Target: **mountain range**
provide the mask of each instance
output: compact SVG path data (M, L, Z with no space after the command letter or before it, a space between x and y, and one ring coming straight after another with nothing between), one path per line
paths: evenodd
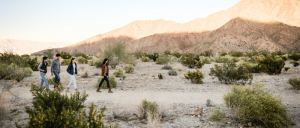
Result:
M263 49L271 51L280 50L284 51L291 50L296 50L300 49L300 0L241 0L240 2L228 9L212 14L205 18L199 18L186 23L178 23L161 19L158 20L134 21L125 26L106 33L94 36L82 41L63 48L59 48L60 51L74 52L76 50L88 54L95 54L106 49L109 44L115 42L125 42L130 51L134 51L141 50L145 52L162 52L166 50L175 51L173 50L182 51L197 50L202 51L210 49L217 51L228 51L232 50L243 51L249 51L254 49L261 50Z

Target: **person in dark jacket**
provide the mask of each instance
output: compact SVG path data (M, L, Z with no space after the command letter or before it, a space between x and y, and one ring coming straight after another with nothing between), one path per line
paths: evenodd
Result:
M48 62L47 64L48 58L47 57L43 57L43 60L39 65L37 69L40 71L41 79L40 87L38 88L42 88L44 82L45 82L47 90L51 90L49 89L49 85L48 82L45 76L47 72L47 70Z
M107 84L108 89L109 89L108 93L113 93L111 90L109 83L109 73L108 62L109 62L107 58L105 58L101 66L101 73L102 79L100 83L99 82L99 86L96 91L97 92L101 92L100 89L101 86L104 81L105 80Z
M74 84L75 91L78 92L78 90L76 84L76 77L75 77L77 73L77 64L75 58L72 58L70 63L67 69L67 72L70 74L71 80L66 90L66 92L69 92L69 88L72 83Z

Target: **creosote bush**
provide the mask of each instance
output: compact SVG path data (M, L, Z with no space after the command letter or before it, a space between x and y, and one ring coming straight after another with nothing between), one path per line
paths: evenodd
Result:
M201 62L205 63L206 64L211 64L211 59L208 57L200 56L199 58Z
M288 58L292 60L297 61L300 59L300 54L298 53L294 53L288 56Z
M117 83L116 79L114 75L110 75L112 76L109 76L109 83L111 88L116 88L117 87ZM102 84L101 89L107 89L107 87L108 89L107 84L105 80ZM102 79L102 75L101 77L99 77L96 85L97 89L99 87L99 83L100 83Z
M3 78L7 80L17 80L15 81L19 82L25 78L25 77L29 77L31 76L33 72L31 68L28 67L22 68L13 63L9 64L11 65L1 64L0 65L0 79L4 79Z
M267 73L271 75L275 74L276 75L280 74L285 65L285 64L284 60L280 59L275 59L274 57L268 56L263 59L259 59L258 61L258 65L261 67L259 67L261 71Z
M225 113L223 113L219 110L221 109L215 108L212 113L209 117L208 120L213 121L220 121L225 117L226 117Z
M186 79L190 79L192 83L198 84L202 84L203 83L202 79L204 79L204 77L203 73L198 70L192 72L190 71L189 70L187 74L184 74L185 78Z
M159 54L157 53L154 53L146 55L150 58L149 59L153 60L155 63L158 57L159 59Z
M282 128L282 127L290 125L291 120L289 119L287 111L287 107L282 104L282 100L278 97L274 97L271 91L268 91L264 90L264 84L257 82L252 85L252 87L248 86L233 86L231 90L231 91L224 95L224 100L227 107L230 107L233 112L237 117L240 120L246 124L251 123L253 127L254 126L261 126L273 128Z
M139 107L138 111L139 113L139 117L143 119L147 119L149 116L153 116L152 117L149 118L155 118L154 115L158 114L159 113L158 108L159 107L157 103L156 102L146 101L148 100L143 100L140 106Z
M29 115L29 123L27 127L41 127L45 128L68 127L74 127L86 128L90 127L91 128L105 127L102 121L104 113L106 109L105 107L100 110L102 111L98 114L96 107L93 103L89 108L89 114L86 114L85 109L84 103L89 95L85 93L86 92L70 94L70 97L66 94L62 94L56 91L40 91L39 87L33 84L30 91L33 96L33 102L32 100L33 107L26 107L26 111Z
M141 60L144 62L149 62L150 60L148 57L142 56Z
M299 90L300 90L300 78L290 78L288 81L289 84L292 85L294 89Z
M61 64L62 66L69 65L71 61L71 59L65 59L61 61Z
M240 61L238 57L232 57L228 55L224 55L226 56L223 56L215 58L215 62L218 63L223 63L236 62Z
M89 77L89 73L90 72L86 71L80 76L83 78L89 78L90 76Z
M89 66L95 66L94 62L95 61L92 60L88 61Z
M294 62L293 65L295 67L299 66L299 62Z
M136 58L133 56L129 56L125 61L126 64L130 64L134 66L136 66L137 62L138 63Z
M79 64L87 64L88 62L88 61L86 58L82 57L78 57L77 60Z
M128 64L126 65L125 65L124 69L126 73L133 73L134 72L134 68L133 65L129 64Z
M60 54L62 59L71 59L71 57L72 57L70 53L66 52L61 52Z
M287 72L290 68L291 67L284 67L284 70Z
M163 75L160 73L159 72L158 77L159 79L163 79Z
M234 63L225 63L221 66L216 64L215 63L214 68L211 68L210 71L209 75L217 77L218 79L221 83L225 82L225 84L234 84L232 83L239 84L244 84L248 83L251 84L253 79L253 75L249 72L247 68L245 68L242 66L238 66Z
M166 64L170 63L171 60L169 56L167 55L161 55L163 56L159 56L156 60L155 63L158 64Z
M113 74L114 76L119 77L123 76L123 69L121 68L117 68Z
M195 55L191 53L186 53L182 55L181 59L181 63L184 65L189 67L190 68L195 68L193 67L201 68L204 64L200 59L199 55Z

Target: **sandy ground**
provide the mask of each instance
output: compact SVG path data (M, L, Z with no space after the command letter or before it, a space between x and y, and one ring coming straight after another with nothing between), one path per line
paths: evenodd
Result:
M135 113L142 99L146 99L151 101L155 101L166 109L170 115L174 115L175 118L156 124L157 125L144 124L137 121L110 121L106 123L111 124L119 122L121 127L236 127L240 124L227 124L228 121L214 122L207 121L206 119L212 110L213 109L205 106L207 98L209 98L217 104L217 106L224 106L223 97L230 89L231 85L220 84L217 78L213 78L208 75L210 70L214 63L205 65L200 69L204 74L204 84L193 84L189 81L184 79L184 74L189 70L196 70L183 67L178 61L170 65L176 69L181 69L176 76L168 76L168 70L162 70L163 65L157 65L153 62L139 62L135 68L135 72L131 74L124 74L127 76L125 80L121 80L117 77L118 87L113 89L114 94L109 94L106 90L102 90L102 93L96 93L96 85L97 79L101 76L92 76L89 78L82 78L79 76L87 70L91 76L95 73L100 73L100 69L86 65L79 65L78 71L80 75L76 76L78 89L81 93L84 89L89 96L85 104L88 105L92 102L96 104L98 108L105 106L109 109L105 112L108 118L114 111L126 110ZM272 91L277 96L282 97L282 102L288 106L289 110L289 115L294 121L295 125L290 127L300 127L300 91L292 90L292 86L287 83L288 79L292 77L300 77L300 67L295 68L288 62L286 62L286 67L291 67L290 71L281 73L280 75L272 76L260 73L254 75L253 83L259 81L266 84L265 88ZM16 115L13 119L7 121L3 127L13 127L14 122L19 122L19 124L26 124L28 121L28 115L24 111L24 106L30 106L30 103L32 96L30 92L30 83L40 84L40 77L39 72L34 72L32 76L25 79L19 83L16 83L10 91L18 96L14 103L11 103L11 107L20 109L20 114ZM66 66L62 66L61 81L66 88L70 80L70 77L66 71ZM204 107L204 117L191 117L188 113L200 107ZM160 81L157 76L160 72L165 78ZM71 93L75 93L73 85L71 85L70 90ZM51 78L50 72L46 77ZM110 73L112 74L114 70L111 68ZM29 82L29 86L24 85ZM54 88L51 84L51 90Z

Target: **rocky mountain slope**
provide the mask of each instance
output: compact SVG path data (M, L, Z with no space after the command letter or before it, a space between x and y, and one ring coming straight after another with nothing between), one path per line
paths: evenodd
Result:
M300 17L300 0L242 0L231 8L212 14L205 18L199 18L183 24L165 20L141 21L135 21L123 27L101 35L94 36L88 39L58 50L72 52L75 50L89 54L94 54L105 49L109 43L116 42L125 42L130 50L134 51L139 50L143 50L149 52L158 52L166 50L175 50L184 51L197 49L202 50L209 48L216 50L228 51L234 49L234 50L245 51L253 49L282 50L293 50L298 48L299 37Z
M25 54L29 54L40 51L41 50L52 48L58 48L65 47L73 43L57 42L44 42L30 41L26 40L8 39L0 39L0 53L2 53L5 51L12 51L16 54L22 55Z

